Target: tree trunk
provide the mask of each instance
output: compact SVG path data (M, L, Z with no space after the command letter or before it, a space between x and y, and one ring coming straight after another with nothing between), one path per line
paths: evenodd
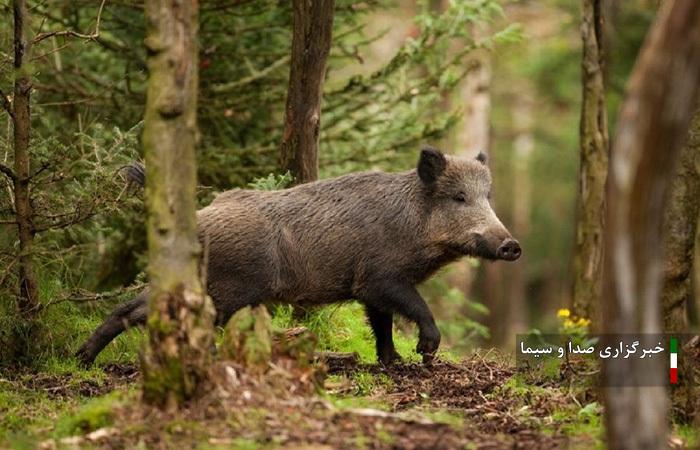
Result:
M670 193L669 201L664 218L664 281L662 295L662 302L664 322L664 330L670 332L683 332L687 330L689 309L693 304L692 270L694 262L694 243L700 211L700 177L697 170L700 165L700 111L696 111L685 145L682 150Z
M320 126L322 91L327 59L330 50L334 7L334 0L293 0L294 17L293 22L292 52L286 108L284 132L280 150L280 164L283 171L290 171L294 178L295 185L318 179L318 150Z
M30 70L27 66L31 50L30 21L29 14L24 0L14 0L14 59L15 77L13 103L14 147L14 186L15 208L20 247L19 266L19 307L22 314L30 314L38 305L38 287L33 265L32 250L35 231L33 221L30 187L30 162L29 147L31 123L30 108L30 98L32 87L32 83Z
M700 323L700 244L700 211L698 214L695 239L694 248L694 261L693 268L694 266L692 282L694 294L694 302L688 305L689 320L692 326L697 327ZM700 163L696 168L696 173L699 178L700 176Z
M196 163L195 159L197 90L198 86L197 55L198 6L196 1L150 0L145 3L148 28L145 44L148 52L149 77L143 136L143 143L147 169L146 190L148 217L147 225L150 287L148 324L149 340L142 361L144 401L171 410L180 406L198 393L197 388L205 377L210 360L213 340L213 305L204 290L199 267L200 247L197 239L195 190L196 184Z
M462 92L464 101L463 106L465 111L461 129L458 138L458 144L459 154L473 158L481 152L489 154L491 128L490 124L491 102L491 93L490 89L492 76L491 71L490 56L487 52L479 55L479 65L467 74Z
M676 0L664 3L641 51L630 79L627 96L621 110L617 133L613 148L607 205L603 297L604 330L608 333L659 333L662 326L660 300L662 274L661 229L667 190L673 175L675 161L686 135L700 81L700 3L696 0ZM604 389L608 446L612 449L653 449L666 448L668 405L665 386L667 361L658 357L652 374L658 384L650 387L629 387L641 375L639 358L617 359L614 367L604 363L604 373L607 383L628 384L624 387L608 387Z
M485 52L478 55L479 65L473 70L468 72L461 88L460 96L464 110L464 114L451 147L455 149L456 155L468 158L475 158L480 152L489 155L490 149L490 132L491 94L490 90L491 78L490 55ZM463 292L465 298L472 298L473 285L477 273L469 259L462 259L452 264L452 270L448 277L449 284ZM474 315L467 303L460 312L466 316ZM500 266L491 264L496 269ZM476 317L481 321L486 318ZM487 307L491 307L487 302Z
M513 185L518 187L513 190L512 207L512 234L518 239L524 239L530 229L530 219L532 188L529 170L531 156L534 149L533 124L533 100L529 95L530 90L528 86L523 86L521 93L515 100L512 111L513 125L515 133L515 138L513 144ZM503 303L504 313L500 318L504 324L503 342L507 348L512 348L516 335L527 331L528 317L525 270L527 255L524 255L525 260L502 268L504 279L508 280L507 297Z
M576 316L590 318L597 314L597 304L601 290L603 247L603 240L602 236L604 223L605 199L609 145L605 98L604 73L602 0L584 0L581 31L583 46L582 75L582 107L580 125L580 161L578 185L576 237L574 257L574 277L573 308Z

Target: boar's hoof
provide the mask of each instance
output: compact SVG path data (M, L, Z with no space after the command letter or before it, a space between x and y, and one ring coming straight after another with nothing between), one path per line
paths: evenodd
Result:
M90 353L85 345L79 349L74 355L74 356L78 361L79 366L86 369L92 366L95 358Z
M419 337L419 341L416 349L419 354L423 355L423 362L427 363L431 362L435 354L438 349L441 337L439 332L436 328L425 333L421 332Z
M378 355L379 363L384 366L390 366L401 362L402 360L401 356L394 348L389 351L385 352Z

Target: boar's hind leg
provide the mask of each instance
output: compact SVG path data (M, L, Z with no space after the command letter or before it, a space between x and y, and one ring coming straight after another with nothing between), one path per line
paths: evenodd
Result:
M147 312L147 292L145 291L133 299L118 306L96 330L74 355L79 359L82 365L87 366L91 365L97 356L104 348L110 342L127 328L136 325L145 324Z
M412 285L400 282L383 281L370 285L367 290L368 294L364 299L366 304L385 311L394 311L416 323L419 329L419 340L416 351L423 355L424 362L430 362L439 346L441 337L434 320L433 316L424 300Z
M389 312L385 312L372 306L367 306L366 311L369 321L371 327L376 340L376 353L379 362L384 365L389 365L402 359L395 349L392 335L393 331L392 327L393 323L393 314Z

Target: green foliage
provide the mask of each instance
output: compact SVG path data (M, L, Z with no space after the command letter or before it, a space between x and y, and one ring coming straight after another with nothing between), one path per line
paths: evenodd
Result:
M283 175L270 173L267 177L262 177L254 179L252 182L248 183L248 187L254 189L272 191L282 189L291 185L294 179L290 172L288 171Z

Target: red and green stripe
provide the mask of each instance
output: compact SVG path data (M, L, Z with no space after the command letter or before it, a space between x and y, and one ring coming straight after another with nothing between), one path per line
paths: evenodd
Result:
M672 337L670 340L670 384L678 384L678 342L677 338Z

